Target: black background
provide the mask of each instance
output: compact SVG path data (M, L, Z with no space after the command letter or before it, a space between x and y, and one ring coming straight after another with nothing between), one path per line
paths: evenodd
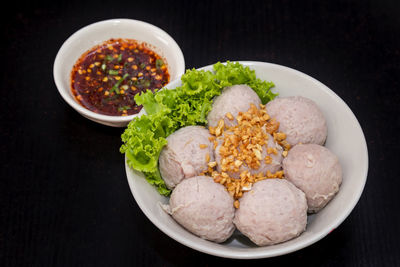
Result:
M77 1L41 3L4 2L1 18L1 41L0 152L0 266L144 266L249 264L275 266L302 264L308 266L400 266L399 165L399 134L400 6L398 1L181 1L126 1ZM94 22L111 18L130 18L146 21L164 29L178 42L184 54L187 68L199 67L220 61L252 60L276 63L297 69L321 81L339 95L354 112L364 131L368 146L370 163L367 183L361 199L351 214L336 230L320 241L306 248L288 255L268 259L245 261L223 259L197 252L174 241L157 229L145 216L136 204L129 189L125 175L123 157L119 152L121 128L113 128L100 125L83 118L63 101L54 84L52 68L57 51L68 37L82 27Z

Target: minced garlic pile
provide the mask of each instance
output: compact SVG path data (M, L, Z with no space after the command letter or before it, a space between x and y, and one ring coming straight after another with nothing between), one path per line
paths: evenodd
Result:
M266 132L273 136L274 140L283 148L282 156L286 157L290 146L286 141L286 134L278 131L279 127L279 123L268 115L264 105L259 108L252 104L250 108L247 112L239 112L236 119L238 124L232 127L226 127L223 119L221 119L216 127L209 127L209 131L212 136L209 140L214 143L214 149L217 147L220 140L221 145L218 152L221 156L221 162L208 162L208 170L204 171L201 175L208 175L213 177L214 181L225 186L227 190L235 200L234 204L235 208L239 208L239 203L238 199L243 196L243 192L251 190L252 184L258 181L270 178L283 178L283 170L273 173L269 171L265 173L252 174L247 170L240 171L239 179L228 176L230 172L239 172L242 165L257 170L260 166L262 160L267 164L272 164L272 159L270 155L279 153L277 148L267 147L267 156L262 159L262 152L263 146L267 145L269 137ZM227 113L226 116L229 120L235 120L231 113ZM220 166L221 172L214 170L218 163Z

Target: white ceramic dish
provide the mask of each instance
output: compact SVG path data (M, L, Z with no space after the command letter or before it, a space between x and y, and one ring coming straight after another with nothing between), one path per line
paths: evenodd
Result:
M324 237L341 224L354 208L360 197L366 181L368 169L368 155L366 143L362 130L355 116L343 100L327 87L310 76L290 68L274 64L258 62L240 62L255 70L257 77L266 80L272 81L276 84L275 91L282 97L286 96L299 95L310 98L316 102L322 111L327 121L328 127L328 137L325 145L338 156L343 170L343 181L339 192L335 197L325 208L315 215L308 216L308 222L306 231L296 238L277 245L262 247L257 247L239 233L235 232L234 236L225 243L219 244L204 240L190 233L173 220L170 216L161 209L159 203L168 203L168 198L159 195L155 188L148 184L141 173L132 170L125 164L128 182L134 198L146 216L162 231L175 240L187 246L202 252L222 257L231 258L250 259L271 257L286 254L309 246ZM167 88L171 89L181 84L179 79L170 83ZM202 69L211 70L211 65Z
M125 126L137 115L125 116L111 116L99 114L91 111L85 108L78 103L72 95L70 83L70 76L73 66L82 54L97 45L112 38L123 38L134 39L140 42L144 42L151 45L152 50L161 56L166 62L170 75L171 81L183 74L185 70L185 64L183 54L180 48L174 40L166 32L155 26L145 22L128 19L112 19L91 24L79 30L66 40L60 49L55 59L53 70L54 79L58 90L61 95L66 102L83 116L91 120L108 126L121 127Z

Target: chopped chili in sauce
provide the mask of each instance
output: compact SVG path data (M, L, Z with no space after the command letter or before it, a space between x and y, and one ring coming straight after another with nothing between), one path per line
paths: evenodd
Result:
M135 95L148 89L152 91L159 89L166 85L169 81L170 77L166 65L160 56L143 44L131 39L110 39L86 52L80 57L74 66L71 73L71 82L72 92L78 102L86 108L97 113L116 116L125 116L135 114L141 110L142 106L136 104L134 100Z

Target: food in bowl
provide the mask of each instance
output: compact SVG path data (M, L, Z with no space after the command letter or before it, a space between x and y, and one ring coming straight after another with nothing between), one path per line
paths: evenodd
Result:
M303 192L285 179L266 179L255 183L251 191L245 193L240 200L240 208L236 210L234 223L238 230L256 244L260 246L272 245L286 241L298 236L306 229L307 219L307 201Z
M206 169L209 161L214 161L214 155L213 146L210 140L211 135L206 128L199 126L186 126L169 135L166 139L168 143L161 152L159 158L159 169L162 177L168 188L172 189L184 179L190 178L198 175Z
M236 85L224 88L220 96L216 97L213 101L212 108L207 117L208 125L212 127L216 127L219 121L222 119L224 120L224 124L228 126L232 126L237 123L236 118L239 111L247 111L250 107L250 103L257 105L261 104L261 101L257 94L249 86L245 85ZM229 118L225 116L229 113Z
M308 206L308 212L313 213L317 212L323 208L335 195L339 190L340 185L342 181L342 170L337 156L327 148L316 144L298 144L291 149L289 154L283 161L283 167L286 179L292 183L306 194Z
M111 39L93 47L89 50L82 54L73 67L71 74L71 90L76 100L84 107L96 113L113 116L126 116L138 113L143 108L134 101L134 96L139 93L148 90L152 91L159 89L168 84L170 77L165 61L156 53L151 49L149 44L131 39L120 39Z
M175 220L161 209L160 204L168 204L170 198L162 195L150 184L146 180L144 174L129 167L127 154L124 158L124 165L128 184L136 203L146 217L162 232L183 245L203 253L226 258L243 259L256 259L272 257L283 255L302 249L317 242L333 231L340 231L340 225L347 217L355 207L360 198L366 181L368 169L368 156L366 142L360 125L351 110L342 99L322 83L303 73L287 67L271 63L247 61L239 62L255 71L256 76L263 80L273 80L276 85L275 92L279 92L279 97L301 95L313 100L318 104L326 119L329 131L327 140L324 145L337 155L343 169L343 182L337 195L320 212L308 216L307 228L305 232L292 240L277 245L258 247L237 231L234 235L222 244L212 242L204 240L191 233L178 224ZM173 81L162 90L173 89L182 85L182 80L178 79ZM197 69L214 72L212 65Z
M283 97L277 98L269 102L266 107L270 116L276 119L280 123L279 130L285 133L287 142L292 146L299 143L311 143L323 145L327 136L327 127L325 118L315 102L310 99L300 96L291 96L289 97Z
M230 127L222 124L224 120L220 120L219 127L216 128L209 126L210 132L215 135L217 145L215 149L216 167L217 172L212 175L216 177L222 175L224 171L229 177L237 179L244 175L257 175L261 173L277 173L281 168L281 162L289 147L283 148L284 140L284 134L277 132L279 125L274 119L271 119L264 108L259 109L250 101L248 112L239 111L237 117L235 117L236 124ZM233 117L231 117L230 121L233 121Z
M214 135L215 141L219 145L215 146L215 154L216 162L212 162L205 174L208 174L213 177L215 182L220 183L225 186L227 190L235 200L234 205L238 209L240 205L238 200L242 197L244 192L251 190L253 184L259 181L270 178L283 178L283 173L281 163L284 156L286 156L290 147L285 140L285 134L276 130L279 128L279 123L267 114L263 104L258 109L254 104L250 103L250 109L246 112L239 112L236 119L237 125L230 127L225 127L222 118L216 128L209 126L210 133ZM210 167L216 167L215 170Z
M156 96L150 93L136 97L141 101L148 105L148 109L151 113L143 118L139 118L131 123L122 137L125 144L121 147L121 151L126 153L128 165L134 168L152 170L142 162L154 163L151 175L145 172L147 180L158 187L158 192L168 195L170 191L161 190L163 181L155 161L166 143L165 138L188 121L206 124L205 117L209 111L213 97L219 95L224 88L235 85L232 80L239 83L243 82L253 88L251 79L234 79L229 75L225 75L230 78L225 80L221 79L221 72L231 74L238 75L251 73L253 78L256 79L254 73L240 65L236 65L229 62L225 65L216 64L214 74L201 71L194 76L198 79L192 80L182 76L182 86L175 90L165 90L159 91ZM235 147L239 147L239 151L245 151L239 146L246 145L245 149L252 152L248 160L247 156L244 163L250 168L240 171L243 161L236 163L240 159L235 159L240 153L230 155L221 159L219 163L209 162L208 167L203 174L207 174L214 178L214 183L224 185L234 201L233 204L236 209L236 213L243 208L238 200L248 194L255 194L252 187L261 182L270 179L283 179L283 171L277 171L273 174L269 169L265 173L249 172L260 168L260 160L268 164L272 162L270 154L280 154L284 157L290 155L290 146L287 142L285 133L277 131L279 127L279 121L273 119L265 112L262 104L259 110L254 103L247 103L251 108L247 111L239 111L236 119L228 111L225 115L231 122L234 118L239 123L247 126L248 135L241 134L241 144L234 144L237 137L229 132L235 132L235 126L225 126L225 117L220 119L217 125L209 127L209 131L218 138L232 141L231 151L235 151ZM306 200L303 193L302 201L294 201L302 203L302 215L292 213L294 205L290 197L283 198L289 203L282 205L275 221L285 222L285 215L288 222L298 221L303 223L302 216L306 217L307 211ZM287 229L294 227L289 235L278 235L269 243L254 238L256 244L264 245L273 244L286 241L299 235L304 229L303 224L297 223L298 227L287 225ZM173 112L173 108L181 103L171 96L181 96L183 91L188 93L190 99L194 99L197 104L206 102L208 110L204 111L204 106L191 105L180 107ZM139 137L141 141L147 141L145 137L140 135L144 128L147 132L147 136L152 138L152 143L157 144L157 147L153 146L148 151L147 161L143 161L138 165L136 158L143 156L144 144L137 142ZM277 96L272 93L268 99L262 98L265 94L255 91L263 104ZM270 90L271 83L256 80L256 84L266 86L262 90ZM233 170L228 168L224 171L224 159L232 163ZM239 178L229 176L228 171L239 172ZM206 101L193 96L200 93L207 96ZM193 225L194 216L187 216L189 225ZM267 145L265 149L267 155L262 156L263 147L266 143ZM274 141L270 147L267 142L267 138ZM182 208L194 202L188 202L181 204ZM210 95L209 86L216 91ZM220 173L214 169L221 164ZM190 111L189 107L201 107ZM261 217L268 213L263 211ZM263 122L260 117L266 116ZM182 118L189 118L189 120L182 120ZM190 227L183 226L190 231ZM259 228L265 227L262 223ZM258 221L255 216L253 221ZM172 118L164 114L172 115ZM284 183L290 183L287 179ZM247 236L253 236L250 232ZM192 231L195 235L197 231ZM188 81L193 83L184 83ZM259 113L260 115L252 116ZM216 152L220 152L221 148ZM282 146L278 151L279 146Z
M234 231L235 227L233 223L235 212L233 205L233 199L221 184L215 183L211 177L203 176L196 176L191 178L183 180L173 191L170 198L170 203L167 210L176 221L191 232L204 239L220 243L228 239Z
M151 45L149 48L161 56L168 70L170 76L170 80L174 80L185 72L185 63L183 54L180 48L173 38L167 33L161 29L151 24L141 21L129 19L110 19L91 24L80 29L68 38L63 44L59 50L55 59L53 69L54 80L58 91L67 104L84 117L99 124L115 127L126 127L133 117L140 116L140 113L124 116L114 116L106 115L94 112L82 106L72 93L71 86L71 70L79 57L94 46L104 41L117 38L139 40L143 43ZM123 105L120 110L127 110L126 115L130 109Z

